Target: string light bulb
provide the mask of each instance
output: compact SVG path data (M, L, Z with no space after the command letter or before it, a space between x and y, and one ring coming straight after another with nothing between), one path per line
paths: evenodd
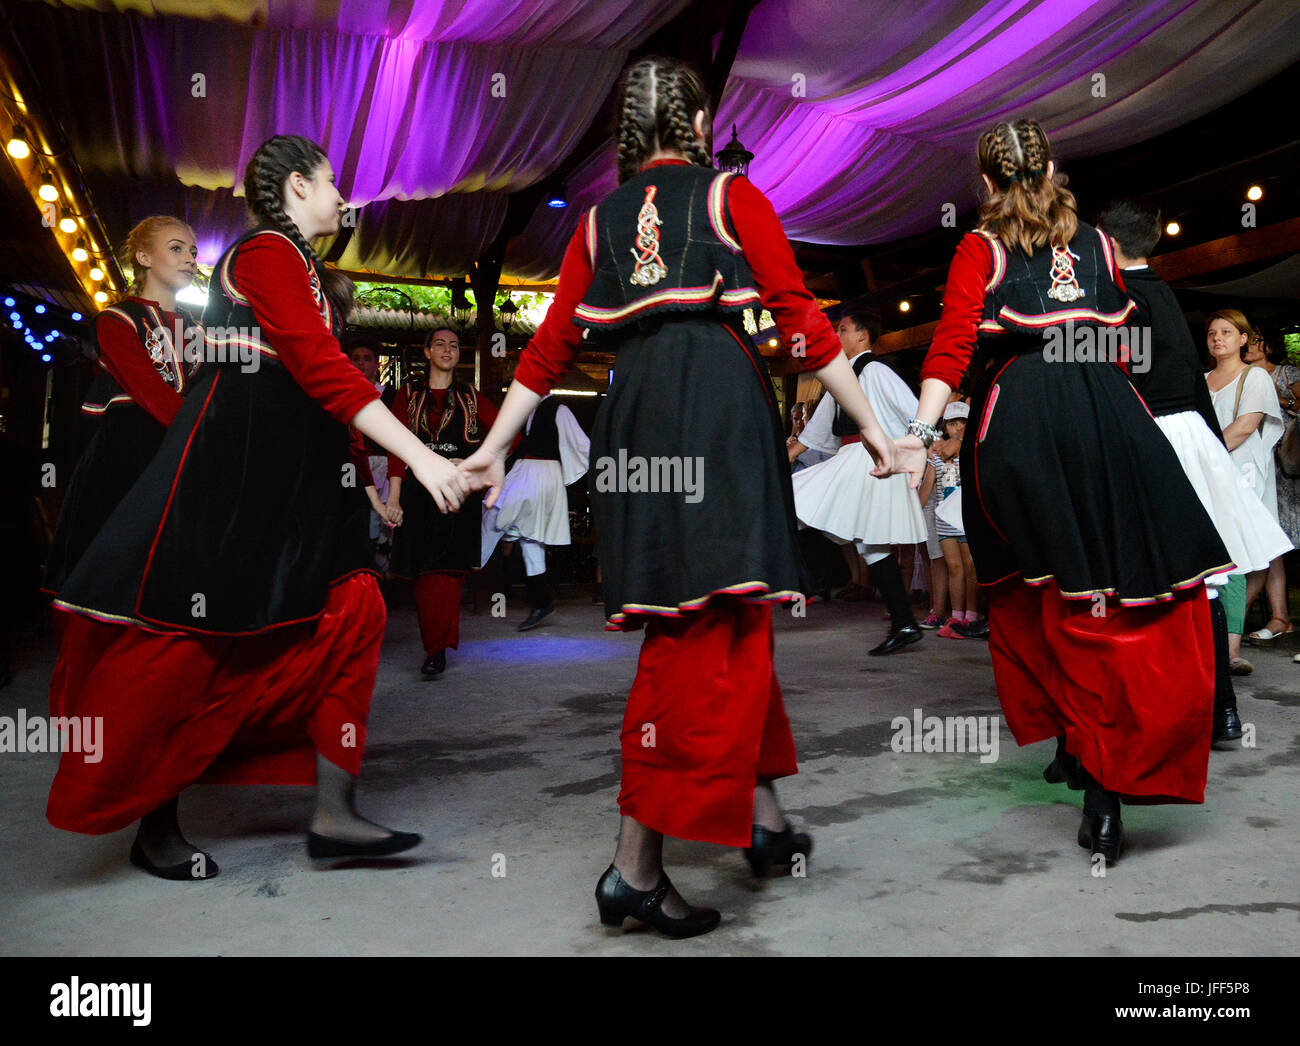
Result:
M89 256L88 252L86 248L84 239L79 239L76 244L72 252L72 256L75 261L80 262L86 261Z
M101 290L94 293L94 300L99 304L104 304L108 299L108 295L103 291Z
M76 233L77 228L77 224L74 218L66 216L60 220L59 229L66 234Z
M1165 228L1166 235L1171 236L1176 236L1180 234L1181 230L1180 224L1176 221L1170 221Z
M31 153L31 148L25 132L20 128L16 128L7 144L7 153L15 159L26 159Z
M58 200L58 191L50 175L46 172L42 178L41 184L38 190L38 195L43 201L52 203Z
M1249 201L1257 201L1261 199L1263 195L1262 187L1258 185L1251 185L1246 194Z
M900 312L907 312L912 308L909 300L905 299L900 301L898 307Z
M96 282L102 281L104 278L104 271L97 265L90 269L89 275L91 279Z

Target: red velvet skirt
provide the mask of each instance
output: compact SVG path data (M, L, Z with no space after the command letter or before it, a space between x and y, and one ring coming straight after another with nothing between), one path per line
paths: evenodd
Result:
M47 819L56 827L95 835L120 830L195 783L314 785L316 752L351 774L359 772L387 612L374 575L354 574L330 589L323 613L316 620L247 637L211 637L158 633L64 614L60 652L51 682L50 707L53 716L102 717L100 760L88 763L82 753L64 752L48 798Z
M1037 587L1010 580L988 588L991 653L996 685L1008 726L1021 746L1064 735L1067 749L1101 785L1131 803L1203 802L1208 768L1214 687L1211 618L1203 584L1156 605L1122 607L1062 598L1054 581Z
M759 778L778 778L798 773L794 741L773 667L772 605L737 602L686 613L680 618L650 618L621 732L622 768L621 813L664 835L737 847L750 846L755 782Z

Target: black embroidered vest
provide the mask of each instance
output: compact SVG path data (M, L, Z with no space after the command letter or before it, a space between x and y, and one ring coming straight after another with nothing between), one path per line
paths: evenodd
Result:
M179 332L169 325L166 315L159 307L128 299L111 306L103 311L123 317L133 325L140 341L163 381L176 392L183 395L194 381L201 362L199 357L203 342L203 329L185 310L178 307L184 326ZM135 403L101 363L87 393L80 412L90 416L101 416L111 408Z
M1110 328L1124 325L1136 308L1115 283L1116 268L1109 238L1082 221L1068 247L1044 247L1029 255L1018 249L1009 250L995 237L982 233L993 250L994 265L978 330L980 345L995 357L1045 349L1052 340L1049 331L1064 328Z
M478 416L478 391L474 386L454 380L449 389L440 415L432 414L434 406L428 387L424 386L412 394L408 403L407 425L420 440L441 456L448 458L467 458L478 449L486 435L486 428L480 424Z
M559 437L556 416L562 402L552 396L543 400L534 412L532 421L516 452L516 457L543 460L560 460Z
M244 234L226 250L214 268L209 289L209 297L203 318L206 331L206 362L221 364L240 363L251 350L263 357L259 363L269 363L278 368L283 367L274 348L265 341L249 301L235 286L230 269L237 251L250 240L261 235L280 236L290 243L298 253L308 274L312 293L322 317L336 338L341 335L346 317L337 317L323 290L321 265L318 259L310 259L294 241L280 231L268 226L259 226Z
M649 168L628 181L587 214L587 245L594 276L586 295L575 311L574 321L592 336L619 329L648 318L683 312L716 312L735 315L761 303L732 223L727 200L727 184L735 175L693 165L674 164Z

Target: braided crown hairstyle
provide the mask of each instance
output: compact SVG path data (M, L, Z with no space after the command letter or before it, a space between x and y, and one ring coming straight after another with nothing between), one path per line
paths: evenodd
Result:
M354 285L348 277L334 270L324 269L317 254L284 207L285 181L295 172L311 180L327 158L323 148L306 138L295 135L278 135L269 139L258 148L246 168L243 183L247 205L254 219L260 223L269 224L288 237L303 250L314 267L321 271L324 290L332 305L336 325L340 330L353 306Z
M978 211L979 227L995 235L1009 248L1017 247L1032 255L1034 249L1050 245L1065 247L1074 237L1079 226L1075 196L1066 188L1067 180L1059 171L1048 177L1051 150L1045 132L1036 121L1023 119L998 124L981 136L977 151L979 169L993 184L993 192Z
M616 97L618 166L620 184L636 175L651 155L660 150L679 152L694 165L712 167L709 138L712 119L711 99L698 73L682 62L661 55L638 59L626 68L620 80ZM696 138L693 126L694 114L703 110L706 140Z
M132 296L138 296L143 289L149 269L137 260L136 256L139 251L151 252L160 233L169 228L180 228L186 230L194 238L194 231L186 222L171 216L155 215L144 219L130 231L119 253L119 261L125 269L130 269L132 276L128 292Z

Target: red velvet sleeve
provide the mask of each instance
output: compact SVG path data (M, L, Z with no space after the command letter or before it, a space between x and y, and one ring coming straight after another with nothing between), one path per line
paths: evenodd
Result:
M969 365L976 343L979 323L983 312L987 285L993 273L993 251L984 236L970 232L960 242L948 273L941 316L921 371L921 379L937 378L954 390L959 387Z
M407 388L404 387L398 391L390 410L402 424L407 425L410 395ZM395 478L405 479L407 467L403 459L389 451L387 455L388 459L388 475L390 479Z
M591 284L593 274L586 244L587 218L584 214L568 246L562 264L555 296L543 322L523 352L514 376L517 381L539 395L547 395L568 370L579 352L582 342L582 330L573 323L574 314Z
M230 268L236 287L249 301L263 338L274 350L297 384L335 419L346 424L369 403L379 398L379 393L350 362L325 324L312 294L308 272L301 255L290 242L278 235L260 235L248 240L239 250Z
M169 426L182 403L182 397L164 381L158 372L139 338L136 327L125 317L106 311L96 318L96 330L100 362L133 402L164 427Z
M835 332L806 285L780 221L768 199L744 177L733 177L728 184L728 203L733 224L763 303L773 316L783 343L788 347L798 345L800 336L805 349L801 369L818 369L830 363L842 350Z

